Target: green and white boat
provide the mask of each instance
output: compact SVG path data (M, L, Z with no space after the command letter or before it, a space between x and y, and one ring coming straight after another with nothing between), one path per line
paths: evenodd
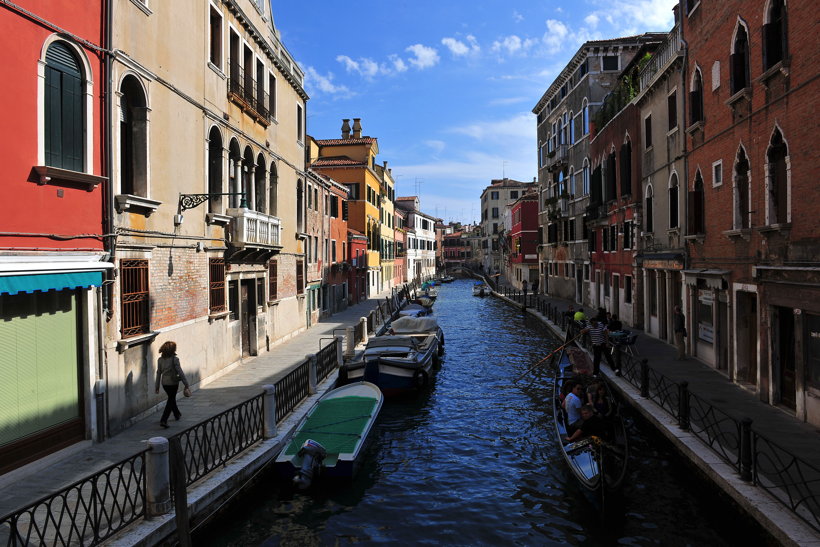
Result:
M329 391L311 408L297 427L291 439L276 459L276 467L281 477L290 477L299 489L308 489L317 477L352 478L361 465L367 441L385 398L377 386L368 382L356 382Z

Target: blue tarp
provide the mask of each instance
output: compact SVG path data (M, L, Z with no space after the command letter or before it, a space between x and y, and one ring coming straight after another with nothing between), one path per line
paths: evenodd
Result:
M37 291L62 290L66 289L85 288L92 286L100 286L102 282L102 272L77 272L27 275L0 276L0 294L7 294L12 295L20 293L31 293Z

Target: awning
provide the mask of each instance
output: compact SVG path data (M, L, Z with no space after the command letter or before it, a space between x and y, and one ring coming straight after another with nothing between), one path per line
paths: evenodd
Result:
M707 269L700 269L698 270L682 270L685 276L684 283L691 285L696 285L698 280L700 279L704 280L707 287L710 288L719 289L723 288L723 277L731 273L729 270Z
M37 291L43 291L85 288L92 286L100 286L103 280L101 271L92 271L90 272L77 272L23 275L0 276L0 294L7 294L12 295L20 293L31 293Z

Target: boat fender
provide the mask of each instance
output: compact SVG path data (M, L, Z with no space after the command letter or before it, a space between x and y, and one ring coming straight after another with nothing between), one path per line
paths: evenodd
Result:
M419 369L414 372L414 376L413 376L415 384L418 388L422 388L427 386L429 379L428 373L425 370Z
M314 476L318 474L327 453L324 447L319 443L311 439L307 439L300 449L297 455L302 458L302 466L297 472L293 479L294 485L302 491L310 487Z

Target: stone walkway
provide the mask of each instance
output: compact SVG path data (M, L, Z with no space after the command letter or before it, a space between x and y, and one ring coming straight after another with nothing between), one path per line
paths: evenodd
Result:
M169 421L170 429L164 429L159 426L159 418L164 402L151 413L130 427L101 443L83 443L45 460L8 473L0 478L0 488L4 492L0 499L0 516L11 513L113 464L121 461L146 448L148 439L157 436L169 436L220 413L259 394L264 384L273 384L303 360L307 354L315 353L336 334L343 334L344 328L353 326L391 294L387 291L375 297L320 321L308 329L274 346L267 352L259 356L246 358L215 379L193 386L195 390L191 398L178 397L178 404L183 416L181 422Z

